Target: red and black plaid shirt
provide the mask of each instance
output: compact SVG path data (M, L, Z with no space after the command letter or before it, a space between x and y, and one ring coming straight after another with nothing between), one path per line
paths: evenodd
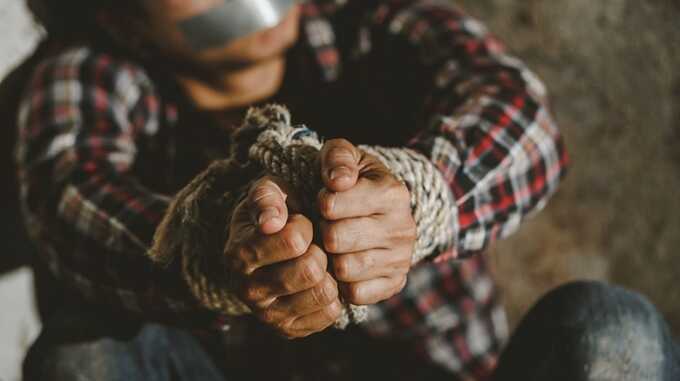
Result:
M361 326L373 335L412 340L415 349L464 379L484 379L495 366L497 356L508 333L495 286L481 251L495 240L515 232L525 217L543 207L564 173L567 157L560 137L546 107L544 85L518 60L506 54L501 44L478 22L439 0L316 0L303 5L302 38L289 54L287 78L277 100L287 104L296 118L326 136L344 136L357 143L410 147L429 157L450 184L456 205L455 246L411 270L407 287L398 295L370 308L369 320ZM221 318L201 308L183 285L175 268L160 268L145 256L154 232L174 192L228 146L226 135L189 118L143 65L86 47L71 49L40 64L26 89L19 112L20 133L17 149L22 200L30 233L39 244L42 258L60 281L85 298L156 319L169 320L192 326L208 326Z

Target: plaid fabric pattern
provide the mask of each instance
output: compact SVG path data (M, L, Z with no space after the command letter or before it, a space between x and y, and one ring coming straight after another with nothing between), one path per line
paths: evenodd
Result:
M373 336L409 340L417 352L449 370L460 380L483 380L490 376L508 332L496 288L482 251L495 240L513 233L527 216L540 210L555 191L568 161L560 136L547 110L543 85L521 62L505 53L501 44L478 22L440 0L316 0L303 5L302 37L290 64L316 68L305 73L307 82L323 87L341 86L349 96L363 96L377 109L404 111L408 127L401 145L418 150L434 162L450 185L457 207L455 246L413 269L403 293L370 308L369 321L361 326ZM161 186L149 180L166 174L178 160L191 161L193 156L178 157L179 141L167 138L176 132L177 108L167 101L141 66L84 48L70 50L42 63L34 73L19 110L20 135L17 150L23 205L29 228L51 270L64 282L88 299L161 320L201 328L224 319L200 308L183 286L176 268L158 268L144 254L174 190L172 185ZM382 68L357 81L351 76L363 67ZM308 108L322 107L326 99L309 100ZM378 134L390 134L373 125Z

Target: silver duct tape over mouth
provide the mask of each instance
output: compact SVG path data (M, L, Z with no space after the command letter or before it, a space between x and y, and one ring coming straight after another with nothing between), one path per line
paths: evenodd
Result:
M195 50L203 50L223 46L234 40L278 25L285 17L291 9L300 0L226 0L222 3L202 13L179 22L178 26L182 32L188 44Z

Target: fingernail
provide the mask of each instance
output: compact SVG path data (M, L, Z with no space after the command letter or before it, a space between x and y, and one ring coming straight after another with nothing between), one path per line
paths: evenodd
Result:
M332 170L329 177L331 181L344 177L350 178L351 172L349 168L344 166L342 166L336 168Z
M268 207L263 210L260 214L258 218L258 224L261 225L271 220L277 219L279 217L279 213L277 209L274 207Z

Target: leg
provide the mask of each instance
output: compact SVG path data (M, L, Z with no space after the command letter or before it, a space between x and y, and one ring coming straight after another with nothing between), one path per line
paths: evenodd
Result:
M142 324L108 316L90 311L84 312L70 309L60 311L47 321L40 336L30 349L24 362L24 377L25 381L42 380L100 380L104 381L143 380L223 380L222 376L206 352L194 337L183 331L155 324Z
M495 380L606 380L619 381L676 380L680 375L678 368L678 354L666 324L651 303L641 296L621 288L594 282L578 282L563 286L549 293L529 312L518 328L500 359L495 376Z

